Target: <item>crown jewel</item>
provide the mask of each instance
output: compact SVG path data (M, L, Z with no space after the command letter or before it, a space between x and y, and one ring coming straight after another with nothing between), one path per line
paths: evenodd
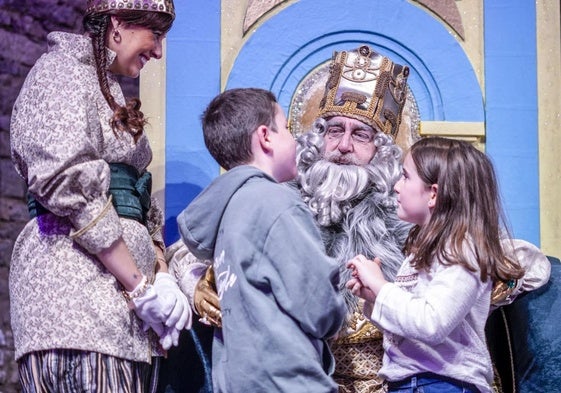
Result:
M175 15L173 0L87 0L86 15L103 12L110 10L132 10L147 11L167 13L174 17Z
M407 79L410 68L393 63L390 59L375 52L368 45L363 45L356 50L350 51L334 52L330 68L330 74L323 98L320 103L320 117L344 116L354 118L396 138L401 116L407 93Z

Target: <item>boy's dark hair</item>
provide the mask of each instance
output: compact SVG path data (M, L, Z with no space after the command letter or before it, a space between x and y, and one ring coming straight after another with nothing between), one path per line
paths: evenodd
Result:
M202 116L202 125L205 143L210 153L220 166L227 170L239 165L250 162L253 157L251 146L252 133L260 126L264 125L271 127L272 131L277 132L274 126L274 118L276 114L276 97L269 91L256 88L236 88L221 93L211 101Z

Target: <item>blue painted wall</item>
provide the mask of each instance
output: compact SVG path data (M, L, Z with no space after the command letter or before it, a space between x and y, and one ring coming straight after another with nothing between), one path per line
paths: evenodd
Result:
M201 129L200 116L212 98L220 92L220 1L197 0L191 1L180 0L175 2L177 18L167 38L166 75L167 82L166 91L166 175L165 201L166 205L165 239L168 244L179 238L176 221L177 216L199 192L219 174L219 168L205 147Z
M535 2L525 1L494 0L484 2L485 22L485 57L487 153L493 158L499 179L504 200L504 206L510 219L514 235L539 245L540 237L539 204L539 169L538 136L536 18Z

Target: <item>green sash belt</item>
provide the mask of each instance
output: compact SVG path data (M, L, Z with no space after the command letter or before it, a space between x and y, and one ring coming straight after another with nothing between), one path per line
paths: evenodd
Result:
M145 171L141 174L132 166L121 163L110 163L111 178L109 192L112 196L112 201L118 215L122 217L133 219L143 224L146 224L147 214L151 204L151 192L152 182L150 172ZM43 215L50 212L35 200L32 195L28 194L28 208L31 218Z

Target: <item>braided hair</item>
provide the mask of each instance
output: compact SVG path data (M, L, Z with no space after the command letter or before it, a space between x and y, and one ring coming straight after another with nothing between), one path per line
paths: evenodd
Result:
M167 32L171 27L174 18L166 13L129 10L114 10L103 13L96 13L84 16L83 25L86 32L90 37L92 42L97 77L101 91L107 103L113 111L113 115L109 121L111 127L116 136L120 132L128 132L132 134L136 142L141 135L147 122L141 109L141 101L138 97L127 99L124 107L118 104L110 91L107 73L108 65L108 54L106 44L106 37L112 15L118 17L123 23L145 27L149 29Z

